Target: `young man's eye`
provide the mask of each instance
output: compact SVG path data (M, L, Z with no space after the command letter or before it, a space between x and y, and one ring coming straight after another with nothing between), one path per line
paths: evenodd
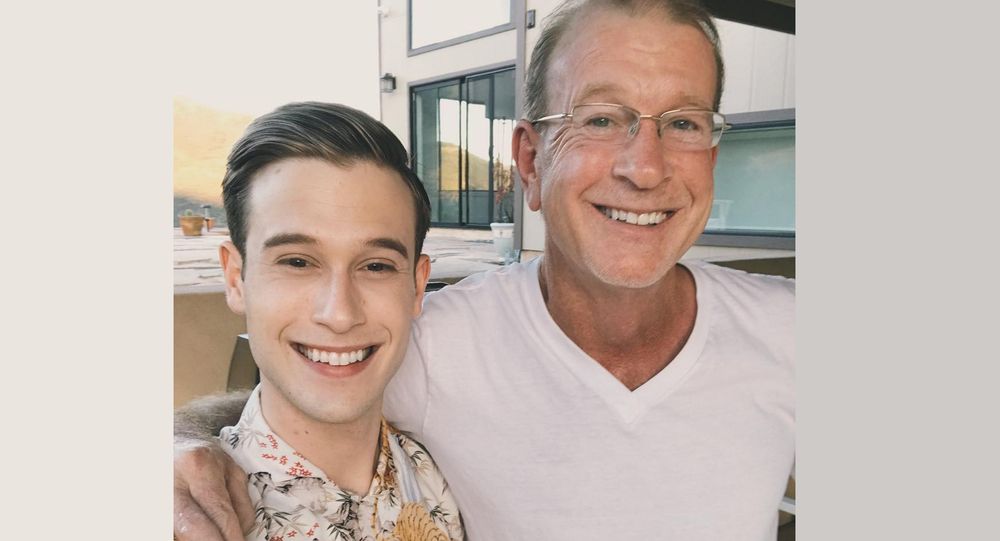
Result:
M287 258L280 261L281 264L296 268L304 268L308 266L308 263L305 259L296 257L290 257L292 258Z
M377 262L366 264L365 268L367 271L379 273L384 272L394 271L395 267L387 263Z

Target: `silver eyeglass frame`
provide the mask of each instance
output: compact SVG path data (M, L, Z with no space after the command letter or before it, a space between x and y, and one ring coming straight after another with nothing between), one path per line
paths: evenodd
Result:
M594 106L617 107L632 112L637 118L633 126L629 126L626 138L631 139L638 131L639 122L643 119L651 119L656 125L658 138L662 132L662 123L664 116L680 112L707 112L722 117L721 129L719 131L719 137L706 150L718 146L722 136L727 130L731 130L733 126L725 121L725 115L717 111L701 108L682 108L665 111L657 115L642 114L637 110L628 106L620 104L597 102L599 103L585 103L574 105L569 113L563 113L548 115L529 121L533 126L538 123L556 120L571 119L575 115L571 112L582 106Z

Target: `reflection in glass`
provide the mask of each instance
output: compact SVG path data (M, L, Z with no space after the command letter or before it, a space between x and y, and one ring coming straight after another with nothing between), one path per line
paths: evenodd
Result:
M430 196L432 208L432 222L441 225L487 225L492 222L513 222L513 204L512 163L510 145L514 122L514 92L513 69L418 87L413 90L414 132L413 140L417 171Z
M780 127L728 132L721 139L715 171L715 198L706 231L711 232L781 234L795 233L795 127Z

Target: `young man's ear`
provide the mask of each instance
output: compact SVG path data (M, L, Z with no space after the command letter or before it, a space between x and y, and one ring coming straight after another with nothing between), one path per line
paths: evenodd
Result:
M416 263L415 274L416 294L413 311L413 317L419 316L422 310L422 304L430 272L431 265L429 256L425 254L421 254L418 258Z
M526 203L531 211L538 211L541 207L541 183L536 165L536 160L541 139L540 135L529 121L520 120L514 128L512 140L512 154L515 158Z
M233 312L242 315L245 313L245 306L242 275L243 265L242 257L236 247L232 242L227 240L220 245L219 252L220 262L222 266L225 283L226 300L229 307Z

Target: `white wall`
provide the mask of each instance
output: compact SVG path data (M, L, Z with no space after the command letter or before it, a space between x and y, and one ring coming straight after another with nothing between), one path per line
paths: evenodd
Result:
M185 97L219 110L258 116L291 101L313 100L338 102L352 106L373 115L378 115L377 26L374 2L331 2L327 0L302 0L292 9L285 9L272 2L223 0L206 2L183 1L170 4L178 22L169 47L170 63L157 67L165 73L171 95Z
M725 85L719 112L726 114L789 108L795 108L795 65L794 54L795 36L723 20L717 20L725 67Z
M407 57L408 39L408 17L406 0L381 0L380 5L388 10L388 15L381 18L381 73L391 72L396 78L397 88L392 94L381 93L381 119L400 139L406 148L410 148L410 111L409 84L453 73L506 62L513 67L516 56L516 30L511 30L477 39L456 45Z

